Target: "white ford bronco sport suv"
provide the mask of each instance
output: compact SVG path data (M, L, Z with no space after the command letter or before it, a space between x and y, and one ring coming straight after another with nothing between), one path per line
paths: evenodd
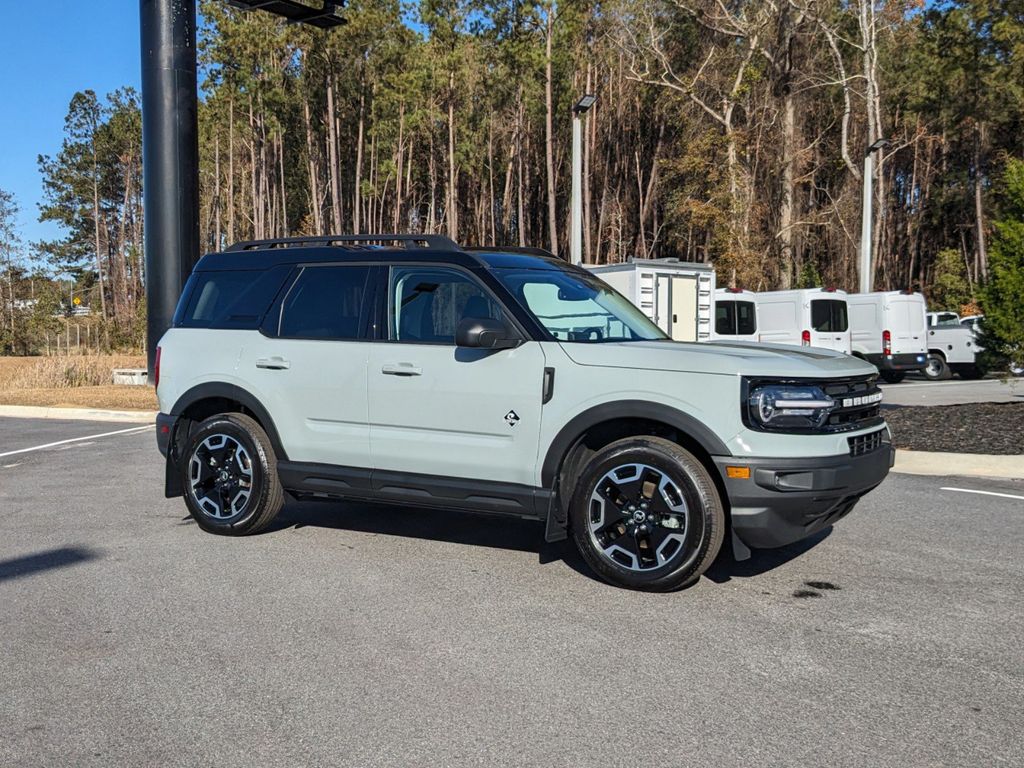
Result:
M530 249L464 249L443 237L372 235L242 243L202 258L186 284L176 315L157 352L158 446L166 458L166 495L182 496L197 525L212 533L239 535L257 532L273 520L287 495L299 499L355 499L509 515L544 521L548 542L571 535L589 566L613 585L668 591L694 582L712 564L728 531L740 559L752 548L781 546L815 533L846 515L890 470L893 453L871 364L833 351L748 344L674 343L635 307L591 273Z

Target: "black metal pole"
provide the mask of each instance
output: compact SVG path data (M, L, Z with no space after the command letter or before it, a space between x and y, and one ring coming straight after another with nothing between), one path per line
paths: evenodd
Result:
M142 72L143 149L148 363L151 379L157 343L170 324L185 281L199 256L199 206L196 23L196 0L140 0Z

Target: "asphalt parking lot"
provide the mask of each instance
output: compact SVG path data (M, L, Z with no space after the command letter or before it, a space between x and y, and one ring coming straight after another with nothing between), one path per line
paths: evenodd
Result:
M796 547L758 554L743 564L722 556L698 586L678 594L652 595L617 590L594 580L566 545L544 546L540 524L438 512L342 504L290 504L270 532L240 540L205 535L187 518L182 501L162 499L162 467L151 430L130 425L0 419L0 766L180 765L783 766L1024 765L1024 702L1024 483L893 475L836 528Z
M941 406L988 402L1024 402L1024 379L1014 378L995 378L979 380L965 380L957 378L942 382L929 382L921 376L908 376L905 380L897 384L878 383L884 394L884 404L892 406Z

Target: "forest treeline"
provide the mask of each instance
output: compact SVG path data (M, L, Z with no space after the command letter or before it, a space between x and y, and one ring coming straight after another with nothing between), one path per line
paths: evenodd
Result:
M875 288L919 288L950 307L977 298L988 277L1001 183L1009 162L1024 154L1024 0L885 1L881 0L615 0L599 3L541 1L423 0L411 7L392 0L353 0L344 11L349 23L330 32L283 24L266 14L238 12L219 0L203 0L201 37L201 230L204 247L211 251L237 240L310 234L385 231L445 233L464 243L541 246L568 255L572 105L587 91L598 96L584 123L584 257L589 263L667 256L716 264L720 282L761 290L822 283L855 291L865 148L883 138L890 143L875 156ZM102 99L86 89L71 101L62 151L39 160L46 198L40 217L62 224L66 237L35 247L52 269L72 276L115 334L137 336L142 308L141 120L137 93L125 88Z

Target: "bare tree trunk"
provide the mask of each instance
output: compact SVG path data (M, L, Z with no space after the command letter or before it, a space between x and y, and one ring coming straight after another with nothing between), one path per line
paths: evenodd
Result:
M362 82L360 82L360 93L357 140L357 149L353 203L353 233L361 233L361 211L362 201L361 194L364 134L365 120L365 94Z
M973 155L974 175L973 184L977 256L977 263L976 278L979 283L986 281L988 276L988 266L985 225L983 202L983 170L982 143L984 139L984 122L976 126L973 145Z
M307 155L307 166L310 189L310 209L312 214L314 234L319 235L324 234L322 223L322 213L320 205L320 196L319 183L316 165L313 135L309 105L308 100L304 98L303 102L305 131Z
M228 181L228 211L227 234L230 243L235 243L235 218L236 214L234 197L235 183L235 160L234 137L234 98L233 93L229 101L229 114Z
M333 234L342 234L344 230L343 221L342 198L338 152L338 135L334 99L334 87L333 74L328 79L326 96L327 108L326 121L328 129L328 145L329 177L332 213Z
M555 187L553 122L553 96L552 53L553 31L553 8L549 0L546 18L545 79L546 139L545 156L546 160L548 225L550 249L553 254L558 255L558 246Z
M794 252L793 248L795 155L795 139L796 125L795 100L788 82L786 83L783 102L782 137L782 190L779 214L779 238L780 246L779 287L783 290L791 289L793 282Z
M448 188L447 216L449 237L453 240L458 240L458 202L457 175L455 153L455 120L454 109L455 87L455 72L453 68L449 72L448 95Z

